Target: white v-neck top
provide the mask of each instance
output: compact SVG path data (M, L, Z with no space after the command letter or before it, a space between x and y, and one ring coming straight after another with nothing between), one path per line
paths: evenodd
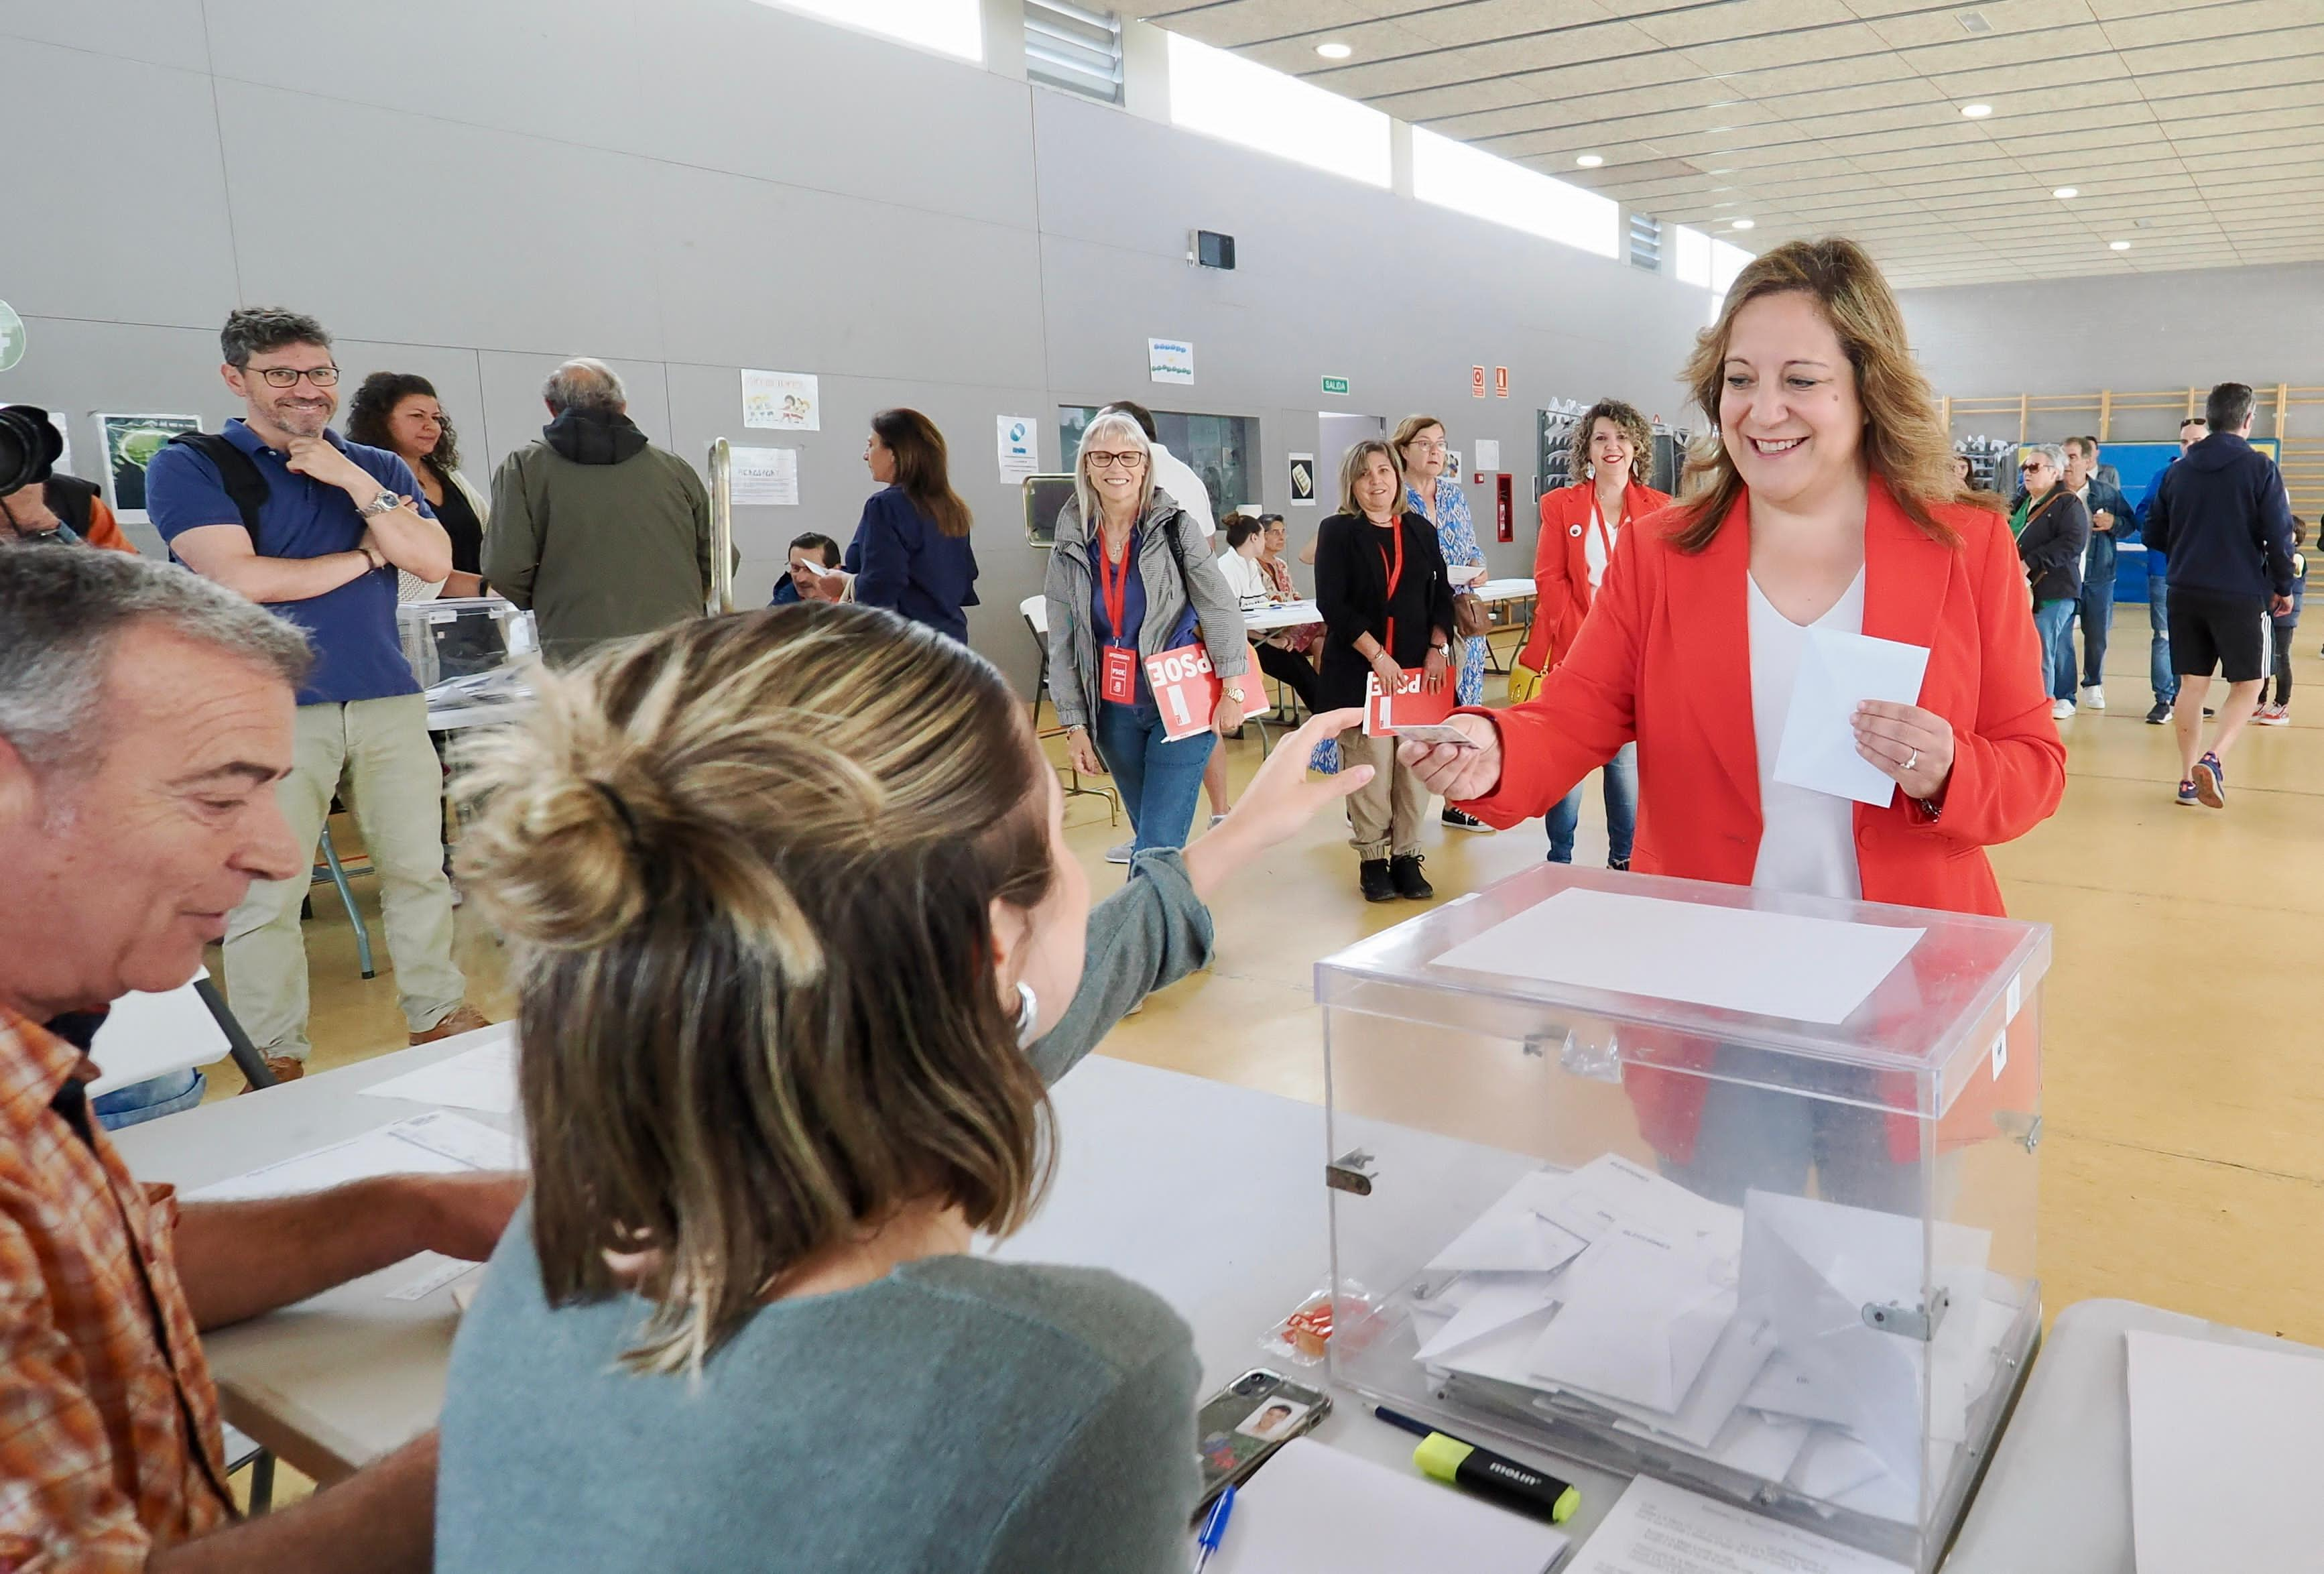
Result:
M1747 573L1748 605L1748 649L1763 831L1751 882L1755 888L1855 900L1862 897L1853 831L1854 800L1774 781L1772 774L1787 718L1805 642L1806 626L1795 624L1777 610ZM1865 575L1861 567L1848 590L1812 627L1861 634L1865 600Z

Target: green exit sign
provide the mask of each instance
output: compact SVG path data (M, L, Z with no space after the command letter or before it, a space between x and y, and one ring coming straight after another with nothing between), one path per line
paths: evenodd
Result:
M1348 378L1326 375L1321 378L1322 391L1323 394L1346 396L1350 391Z

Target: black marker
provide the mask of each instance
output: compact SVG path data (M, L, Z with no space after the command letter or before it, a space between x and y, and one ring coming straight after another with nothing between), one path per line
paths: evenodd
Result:
M1415 1450L1414 1462L1425 1474L1530 1516L1563 1524L1579 1509L1580 1490L1545 1473L1443 1432L1426 1423L1378 1405L1373 1413L1379 1420L1419 1436L1424 1440Z

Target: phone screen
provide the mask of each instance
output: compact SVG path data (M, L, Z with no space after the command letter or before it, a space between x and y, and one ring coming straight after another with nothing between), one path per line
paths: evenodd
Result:
M1206 1505L1228 1484L1242 1481L1281 1444L1313 1429L1328 1413L1332 1403L1327 1394L1293 1383L1271 1371L1260 1368L1247 1372L1207 1401L1197 1416L1198 1455L1204 1477L1201 1502Z
M1446 723L1425 723L1392 728L1393 734L1401 741L1416 741L1434 745L1449 744L1464 749L1476 749L1481 746L1464 731Z

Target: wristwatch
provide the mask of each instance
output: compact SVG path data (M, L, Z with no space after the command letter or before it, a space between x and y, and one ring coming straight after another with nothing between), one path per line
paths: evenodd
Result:
M402 500L399 494L383 487L371 502L363 505L359 511L361 517L367 519L377 517L401 506Z
M1245 704L1245 693L1240 686L1222 683L1222 695L1239 705Z

